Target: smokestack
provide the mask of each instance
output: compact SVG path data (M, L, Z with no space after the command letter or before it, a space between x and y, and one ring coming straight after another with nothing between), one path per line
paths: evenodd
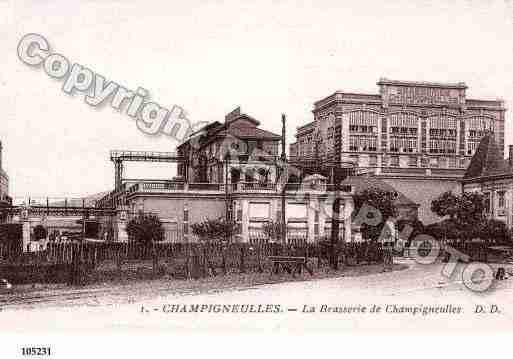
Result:
M510 168L511 167L513 167L513 145L509 145L509 157L508 159Z
M284 114L282 114L282 127L281 146L281 159L284 163L286 160L286 155L285 151L286 145L285 140L286 142L286 132L285 134L286 128L286 115Z

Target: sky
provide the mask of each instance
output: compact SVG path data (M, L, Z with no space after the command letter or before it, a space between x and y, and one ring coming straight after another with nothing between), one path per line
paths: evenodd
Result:
M513 102L513 4L508 1L451 1L449 5L434 1L257 1L122 1L100 0L78 1L0 1L0 44L3 54L0 58L0 103L3 110L0 119L0 138L4 145L3 162L10 179L10 196L78 197L112 189L114 180L113 164L109 161L109 151L114 149L172 151L178 143L168 136L147 135L140 131L131 117L108 106L96 108L84 103L84 94L69 95L62 91L63 80L50 78L43 69L26 65L17 56L18 43L26 33L39 33L49 41L50 52L57 53L133 91L141 86L149 91L149 99L169 109L176 105L186 109L191 122L224 120L224 115L237 107L261 122L263 128L277 133L281 131L281 112L287 115L287 141L293 143L295 128L312 120L313 103L337 90L371 93L378 93L377 81L381 77L400 80L454 82L466 82L468 98L504 99L508 109ZM127 166L126 177L169 178L175 176L175 167L131 164ZM506 112L506 145L513 143L511 113Z

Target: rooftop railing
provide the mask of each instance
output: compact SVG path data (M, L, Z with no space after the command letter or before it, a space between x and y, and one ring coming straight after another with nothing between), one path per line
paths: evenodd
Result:
M145 193L173 193L178 192L189 193L202 192L220 193L225 193L227 189L231 193L280 193L282 187L280 184L268 182L246 182L230 183L226 189L226 183L194 183L166 181L144 181L142 182L133 184L124 191L126 194ZM287 183L285 188L286 192L328 192L336 190L335 186L330 184L311 185L300 183ZM349 185L341 185L338 189L342 192L346 192L351 193L352 187ZM119 191L114 195L110 196L115 198L119 196Z

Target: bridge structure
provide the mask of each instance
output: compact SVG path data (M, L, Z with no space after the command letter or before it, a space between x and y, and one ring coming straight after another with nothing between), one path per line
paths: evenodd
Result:
M53 202L46 198L46 203L28 198L28 201L23 201L23 203L0 207L0 218L7 223L20 223L22 230L22 247L23 251L30 251L31 235L32 228L35 224L39 223L45 226L56 227L60 228L69 224L70 217L77 217L77 223L81 225L82 236L84 239L86 231L86 222L103 222L107 223L115 219L119 216L119 212L114 207L106 206L101 206L86 199L64 199L63 201Z
M185 157L181 156L176 152L139 151L118 150L114 150L110 152L110 159L114 164L115 171L114 188L119 189L122 185L124 179L123 176L123 168L124 170L123 162L127 161L140 162L157 162L180 163L185 162Z

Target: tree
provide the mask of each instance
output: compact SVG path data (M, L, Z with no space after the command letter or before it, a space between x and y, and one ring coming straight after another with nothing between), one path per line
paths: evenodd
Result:
M455 219L458 213L459 205L460 198L449 191L443 193L438 197L432 201L431 206L431 211L441 217L449 216L451 220Z
M440 217L444 217L448 216L451 221L461 224L475 224L484 219L485 203L483 195L476 193L464 193L461 195L456 195L451 192L445 192L431 202L431 210Z
M479 237L482 238L486 231L486 227L482 227L487 222L485 214L485 205L484 196L478 193L465 193L458 195L449 192L445 192L431 202L431 210L439 216L448 218L440 222L429 226L428 229L429 234L439 239L452 239L465 240Z
M464 193L460 196L458 218L460 222L472 225L480 222L485 219L485 203L484 196L479 193Z
M142 243L149 243L162 241L164 238L164 231L162 223L159 218L159 217L153 214L140 212L136 217L129 221L127 225L127 231L129 238L137 242Z
M362 237L371 240L378 240L388 219L397 217L397 212L394 201L397 196L396 192L386 191L376 187L372 187L355 194L353 198L355 207L354 216L358 216L366 210L362 210L364 205L369 206L373 209L364 215L381 216L381 221L376 225L370 225L364 222L361 226Z

